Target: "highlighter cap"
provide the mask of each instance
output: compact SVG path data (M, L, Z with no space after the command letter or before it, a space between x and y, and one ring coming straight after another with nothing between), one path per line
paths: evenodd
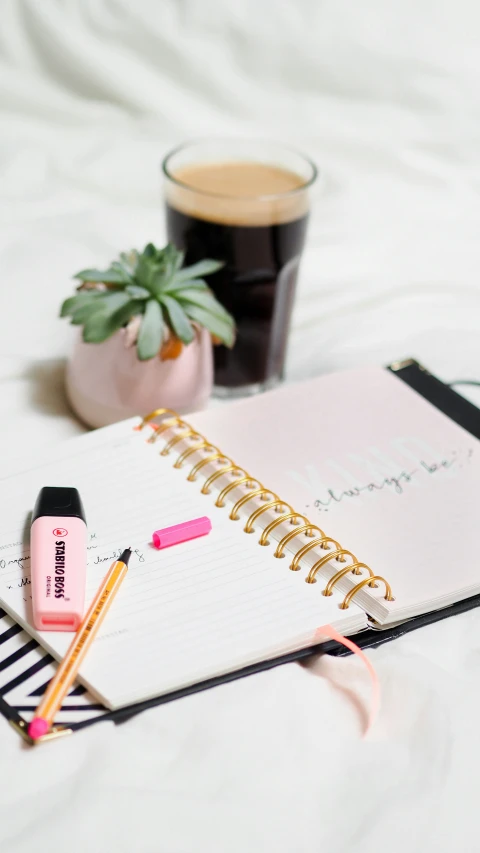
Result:
M47 487L42 488L39 493L35 504L32 516L32 524L38 518L46 516L55 517L71 517L80 518L86 525L86 519L83 505L78 490L72 487Z

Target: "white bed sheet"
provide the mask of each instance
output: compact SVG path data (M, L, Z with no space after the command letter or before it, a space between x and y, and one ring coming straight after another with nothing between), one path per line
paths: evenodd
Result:
M187 137L209 134L262 135L289 141L308 151L322 169L297 301L288 366L290 380L360 363L384 363L413 354L445 380L480 376L480 239L479 4L474 0L404 0L400 2L329 0L202 0L2 0L0 11L0 374L2 455L21 451L25 443L45 444L82 431L63 401L62 370L72 331L55 317L76 269L108 261L118 250L164 237L158 163L167 148ZM475 611L414 633L370 654L382 682L381 718L365 742L354 694L369 695L357 660L319 660L306 667L294 664L150 711L118 728L105 723L49 747L27 751L0 717L0 850L10 853L58 848L167 853L362 851L479 850L476 779L480 756L477 709L480 698L480 614Z

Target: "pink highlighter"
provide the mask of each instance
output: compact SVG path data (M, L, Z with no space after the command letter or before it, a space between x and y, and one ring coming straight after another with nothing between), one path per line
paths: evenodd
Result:
M39 493L33 513L31 529L31 574L34 628L41 631L76 631L83 617L86 579L87 535L86 520L78 489L63 487L43 487Z

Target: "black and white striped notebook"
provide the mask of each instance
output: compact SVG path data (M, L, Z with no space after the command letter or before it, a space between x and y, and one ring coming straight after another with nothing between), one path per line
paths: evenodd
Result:
M42 695L49 681L55 673L56 665L54 659L2 609L0 609L0 709L13 722L18 726L30 722ZM57 723L67 728L93 720L105 712L105 708L94 699L82 685L77 685L72 688L57 717Z

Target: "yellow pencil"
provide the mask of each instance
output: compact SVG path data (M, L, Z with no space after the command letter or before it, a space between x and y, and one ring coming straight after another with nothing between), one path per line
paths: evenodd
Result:
M75 635L69 648L54 677L50 682L42 700L36 710L35 715L28 728L28 735L35 740L46 734L50 728L56 714L60 708L65 697L73 684L82 662L95 637L102 622L128 570L128 562L131 555L131 548L124 550L119 559L115 560L101 584L97 593Z

